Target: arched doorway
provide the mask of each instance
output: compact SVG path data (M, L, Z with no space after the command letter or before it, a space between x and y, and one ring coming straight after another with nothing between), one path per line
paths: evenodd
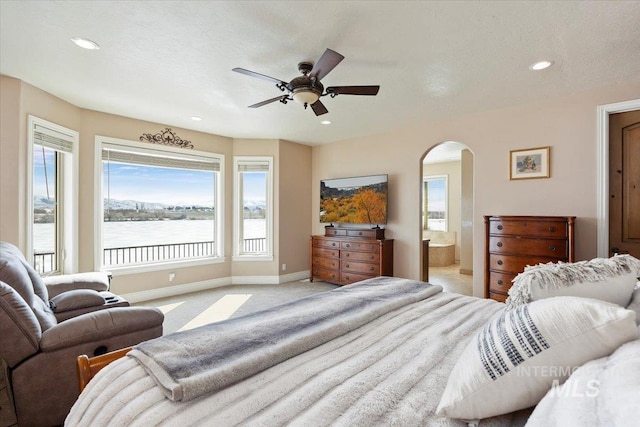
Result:
M420 238L424 241L429 240L429 245L422 244L421 261L424 278L427 267L429 283L442 285L444 290L473 296L473 154L465 144L454 141L446 141L429 148L421 160L421 189L420 193L421 221Z

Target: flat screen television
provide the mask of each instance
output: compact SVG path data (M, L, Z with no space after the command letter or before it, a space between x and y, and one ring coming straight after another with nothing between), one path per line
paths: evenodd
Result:
M354 224L363 224L378 225L387 223L388 179L388 175L377 175L331 179L323 179L320 183L320 223Z

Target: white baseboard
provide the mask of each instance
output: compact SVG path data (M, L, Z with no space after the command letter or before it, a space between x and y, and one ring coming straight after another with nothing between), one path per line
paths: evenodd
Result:
M300 280L309 279L309 270L277 276L235 276L215 279L148 290L123 294L120 295L130 302L134 303L175 296L183 294L238 284L265 285L275 285Z
M243 284L262 285L260 284L268 285L272 285L285 283L295 281L301 280L309 278L310 273L307 269L306 271L304 271L277 276L232 276L232 284Z
M230 277L222 278L184 284L159 288L143 291L124 294L120 295L130 302L133 303L169 297L194 292L231 285L232 281Z

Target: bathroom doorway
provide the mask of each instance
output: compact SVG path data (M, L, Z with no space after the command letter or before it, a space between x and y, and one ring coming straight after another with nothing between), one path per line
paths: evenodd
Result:
M421 225L420 236L423 241L421 259L423 278L428 267L428 282L443 286L445 291L454 292L473 296L473 154L465 144L453 141L447 141L438 144L427 151L422 159L421 188Z

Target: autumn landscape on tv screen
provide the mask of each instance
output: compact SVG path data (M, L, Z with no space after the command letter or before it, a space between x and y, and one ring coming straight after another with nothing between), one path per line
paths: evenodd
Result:
M387 189L388 185L386 174L377 176L322 180L320 192L320 222L325 223L382 224L387 224Z

